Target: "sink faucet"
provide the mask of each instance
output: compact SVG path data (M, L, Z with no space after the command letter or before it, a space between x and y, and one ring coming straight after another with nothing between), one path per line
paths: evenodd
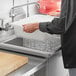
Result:
M0 22L1 20L0 25L0 31L4 31L2 30L7 31L13 28L10 24L9 22L4 25L4 20L0 18ZM5 26L5 27L4 28L4 26Z
M12 19L12 22L14 22L14 19L18 14L15 15L14 11L15 9L20 7L27 6L27 13L26 14L28 18L29 16L29 9L28 5L36 4L39 8L39 4L37 2L33 2L29 3L28 0L26 4L24 4L17 6L13 6L10 11L9 15Z
M0 25L0 31L5 30L3 26L3 19L0 18L1 23L0 21L1 24Z
M14 12L15 8L24 7L22 6L27 6L27 16L29 16L29 10L28 5L36 4L39 8L39 4L37 2L33 2L29 3L28 2L25 4L17 6L14 6L14 0L13 1L13 6L10 11L9 14L9 15L12 19L12 22L14 22L14 18L20 14L16 14L14 13L15 11ZM9 22L5 24L5 28L2 28L6 31L7 31L11 29L13 29L13 25L12 27ZM3 25L3 24L2 23L2 25Z

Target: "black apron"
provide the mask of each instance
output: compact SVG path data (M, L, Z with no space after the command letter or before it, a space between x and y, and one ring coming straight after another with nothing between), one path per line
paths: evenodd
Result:
M66 12L66 16L65 27L65 31L69 30L68 29L71 25L74 20L76 13L76 0L66 0L67 7L65 8L67 9ZM65 11L65 10L64 9L64 11Z
M64 65L65 68L76 68L76 0L62 0L63 4L62 2L62 8L61 17L65 17L65 32L62 36L61 38L62 40L61 39L62 43L62 53Z

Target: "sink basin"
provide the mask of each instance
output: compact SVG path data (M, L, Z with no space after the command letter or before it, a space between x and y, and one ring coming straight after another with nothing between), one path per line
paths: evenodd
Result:
M8 49L6 50L11 51L21 53L32 55L44 57L48 57L52 54L48 52L45 52L38 50L25 47L24 44L23 38L15 38L13 39L8 40L10 41L7 40L1 43L0 44L0 48L4 49Z
M23 47L23 38L15 38L15 39L5 42L5 44L7 44L19 46Z
M28 41L23 38L18 38L18 37L13 38L11 37L12 38L1 43L0 43L0 47L4 49L8 49L9 51L20 52L20 53L26 53L26 54L30 54L31 55L41 56L41 57L48 57L54 54L56 51L54 51L60 47L60 38L57 38L50 36L50 39L51 39L51 44L49 43L47 45L49 45L49 46L47 46L48 49L51 49L46 51L46 50L39 50L39 49L37 49L37 48L41 47L42 49L46 49L43 46L39 46L44 44L40 44L40 43L39 44L34 43L35 45L33 45L33 43L30 45L30 47L28 47L29 46ZM34 47L34 48L30 48L30 47ZM35 48L36 46L37 48ZM51 46L49 47L49 46ZM28 45L28 46L27 46Z

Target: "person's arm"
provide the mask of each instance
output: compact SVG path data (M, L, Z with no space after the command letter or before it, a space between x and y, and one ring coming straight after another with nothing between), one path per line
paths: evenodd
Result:
M61 14L60 18L56 18L51 22L47 22L39 23L27 24L23 25L24 28L23 29L25 32L30 33L31 33L39 29L43 32L47 32L51 34L63 34L65 30L65 21L66 11L66 7L67 3L66 5L66 0L62 0L61 10Z
M66 10L67 3L66 0L62 0L61 9L61 13L60 18L56 18L51 22L40 23L39 25L39 29L43 32L47 32L53 34L63 34L65 30L65 20L66 12L67 8Z
M61 18L56 18L51 22L47 22L39 23L39 27L40 31L45 32L52 34L63 34L65 30L65 17Z
M23 27L24 27L23 30L28 33L31 33L39 29L40 31L45 32L52 34L63 34L65 30L65 18L55 18L52 22L48 22L36 23L28 24L24 24Z

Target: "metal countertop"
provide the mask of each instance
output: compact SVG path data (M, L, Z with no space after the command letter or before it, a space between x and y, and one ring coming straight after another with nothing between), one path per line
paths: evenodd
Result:
M29 63L25 65L24 65L18 69L13 72L7 75L10 76L23 76L23 75L27 76L28 75L29 76L33 74L43 67L45 66L46 59L44 58L39 57L31 56L25 54L21 54L20 52L20 54L15 52L10 52L12 51L9 52L7 49L5 50L0 49L2 53L3 52L6 52L16 54L21 55L27 56L29 59ZM0 41L1 43L7 41L11 40L12 39L16 38L16 36L14 35L7 37L4 39L3 37L2 41L0 38Z

